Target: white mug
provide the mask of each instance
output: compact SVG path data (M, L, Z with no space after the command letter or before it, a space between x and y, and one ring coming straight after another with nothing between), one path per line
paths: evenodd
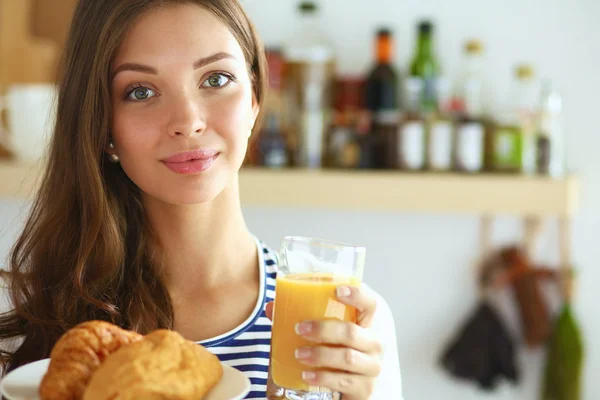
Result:
M13 84L8 87L4 96L0 97L0 111L4 109L7 113L7 124L6 129L8 134L3 138L10 150L14 152L17 159L28 161L38 161L45 153L55 124L57 91L56 85L50 84Z

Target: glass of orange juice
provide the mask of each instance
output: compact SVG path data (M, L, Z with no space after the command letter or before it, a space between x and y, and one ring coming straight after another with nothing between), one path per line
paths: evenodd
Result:
M366 253L366 248L341 243L306 237L291 237L284 237L280 253L279 268L277 273L275 303L274 307L268 389L267 393L268 399L333 400L341 398L340 393L334 393L325 388L309 386L302 380L302 371L319 370L298 362L295 357L295 350L301 347L308 347L316 345L304 339L295 332L296 324L304 321L333 319L352 322L356 322L356 310L338 301L336 295L336 287L343 285L359 286L362 280Z

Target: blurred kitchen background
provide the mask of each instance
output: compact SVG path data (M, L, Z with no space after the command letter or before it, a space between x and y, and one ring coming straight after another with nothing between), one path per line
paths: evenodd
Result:
M394 314L405 399L492 400L539 399L548 371L558 366L546 356L558 346L547 334L555 324L575 324L580 328L584 345L580 399L597 400L600 383L593 378L600 372L600 319L595 284L599 283L600 229L600 141L596 120L600 82L600 26L600 3L596 0L403 0L317 0L244 0L244 6L264 40L269 60L271 89L265 109L265 124L255 141L241 179L245 213L252 232L277 250L284 234L314 236L365 245L368 250L365 281L386 299ZM19 182L34 169L38 155L26 133L16 138L20 98L35 98L41 105L47 99L75 0L0 0L0 89L5 97L5 147L0 146L0 204L0 261L9 253L29 204ZM514 363L519 376L492 382L482 376L457 380L459 364L470 351L487 357L481 338L488 338L482 326L485 315L478 307L480 289L476 271L492 274L496 287L492 303L514 347ZM575 267L577 280L573 290L560 290L555 281L564 267ZM324 185L331 185L340 193L354 193L346 187L355 184L358 198L369 199L363 207L350 199L335 199ZM564 305L565 293L572 293L573 320L555 322ZM263 181L260 193L244 193L244 178ZM41 126L52 117L41 111L36 118L28 107L27 123ZM444 358L454 343L467 344L461 355ZM536 269L537 273L497 275L521 268ZM286 203L285 191L308 192ZM474 322L462 341L455 342L468 321ZM501 260L491 260L490 252L503 248ZM448 198L440 197L438 187L446 185ZM578 349L569 348L568 358L577 358ZM526 257L512 246L525 244ZM361 184L374 194L359 194ZM489 262L481 264L482 251Z

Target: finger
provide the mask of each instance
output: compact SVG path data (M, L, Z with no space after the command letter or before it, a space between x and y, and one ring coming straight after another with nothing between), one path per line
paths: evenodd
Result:
M314 386L325 387L333 391L342 393L344 400L365 400L370 398L374 388L374 378L354 374L339 372L317 371L307 371L303 373L303 378L309 385Z
M376 310L377 302L374 296L363 287L351 286L341 286L337 288L336 292L338 300L343 303L356 308L357 312L357 324L365 328L370 326Z
M265 311L266 317L272 321L274 305L274 302L270 302L266 304Z
M382 350L382 346L371 330L363 328L353 323L334 320L326 320L324 321L306 321L296 325L296 333L308 340L314 342L349 347L364 353L380 354Z
M337 348L322 346L316 347L305 347L296 349L295 354L297 359L304 364L308 366L333 369L371 377L378 377L381 368L379 360L372 355L358 351L354 349L345 347Z

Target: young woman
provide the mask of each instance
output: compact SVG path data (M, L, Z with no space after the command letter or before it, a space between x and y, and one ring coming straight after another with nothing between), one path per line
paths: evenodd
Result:
M9 288L13 310L0 316L0 339L18 339L15 349L4 352L6 370L46 357L61 334L78 323L98 318L144 334L156 328L170 328L210 349L224 361L246 373L253 383L250 398L265 398L270 337L270 318L277 267L276 256L249 232L242 215L238 186L238 173L257 122L266 87L264 52L254 29L237 0L80 0L75 12L60 71L57 121L41 186L24 229L11 254ZM395 344L382 342L373 334L373 324L394 328L387 304L364 288L339 288L340 300L359 309L358 323L306 321L297 331L317 344L313 349L298 349L297 356L307 365L327 366L329 371L305 376L307 382L342 392L345 400L366 400L374 392L400 399L400 377Z

